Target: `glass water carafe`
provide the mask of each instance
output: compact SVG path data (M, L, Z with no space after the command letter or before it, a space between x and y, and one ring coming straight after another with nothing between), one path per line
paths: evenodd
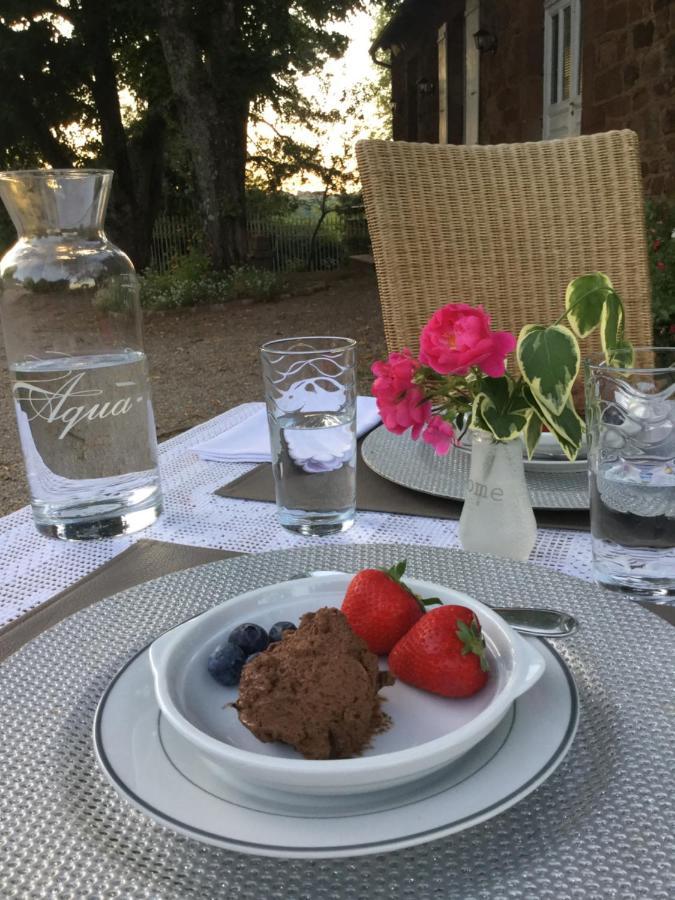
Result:
M147 367L142 340L138 281L129 258L105 237L103 223L113 172L101 170L38 170L0 173L0 195L18 232L18 240L0 261L0 310L19 434L25 463L35 523L42 534L67 539L107 537L139 530L151 524L162 510L156 439Z

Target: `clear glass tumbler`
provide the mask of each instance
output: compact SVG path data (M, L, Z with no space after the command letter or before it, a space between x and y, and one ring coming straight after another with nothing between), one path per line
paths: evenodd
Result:
M39 170L0 173L0 195L18 232L18 240L0 261L0 310L16 414L36 526L45 535L66 539L107 537L138 530L152 524L162 509L155 430L146 360L142 343L138 280L128 256L108 241L102 228L113 172L102 170Z
M599 357L586 362L586 412L589 446L590 506L594 573L597 581L607 587L653 598L658 602L675 603L675 349L641 348L636 351L636 363L634 368L617 368L606 365Z
M351 527L355 518L356 486L356 341L347 338L335 337L298 337L270 341L261 347L261 353L279 523L289 530L303 534L320 536L343 531Z

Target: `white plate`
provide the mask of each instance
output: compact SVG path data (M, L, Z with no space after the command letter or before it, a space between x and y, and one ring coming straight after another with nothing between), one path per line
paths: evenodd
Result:
M113 787L134 806L164 826L196 840L243 853L282 857L313 858L346 857L391 851L437 839L488 820L523 799L549 777L565 756L574 738L579 714L577 692L571 675L559 656L541 641L527 641L537 646L546 661L546 671L534 687L515 702L507 716L473 751L431 777L407 786L333 802L307 798L301 805L284 808L274 794L250 796L234 782L227 794L218 786L219 795L196 786L180 772L180 750L172 743L157 705L147 648L134 657L115 677L99 703L94 721L94 742L98 762Z
M406 488L439 497L463 500L467 480L470 474L471 455L454 447L447 456L437 456L431 446L421 441L413 441L409 434L395 435L380 426L365 438L361 447L362 458L366 465L378 475ZM585 464L555 463L555 469L551 471L528 471L526 481L533 508L552 510L588 510L588 480Z
M523 445L524 467L525 471L548 473L570 473L585 472L587 468L586 449L585 438L580 449L579 454L576 460L570 461L565 457L559 444L552 434L548 432L542 432L540 439L535 450L535 455L531 460L527 458L525 447ZM471 436L468 432L457 446L460 451L471 453Z
M158 704L176 738L191 744L184 761L193 780L201 784L204 770L227 781L232 775L268 789L323 795L347 794L389 788L426 775L466 753L498 724L518 696L532 687L544 671L544 662L536 647L528 644L493 610L463 593L438 584L407 577L405 582L421 597L439 597L443 603L459 603L471 608L478 615L486 642L491 672L487 685L472 697L453 701L398 682L380 691L393 726L373 739L371 747L357 758L334 760L305 760L297 751L279 742L263 743L241 724L232 703L237 699L238 687L224 688L207 673L207 658L235 626L250 621L268 628L277 620L299 621L303 613L327 606L340 607L352 574L330 572L314 577L301 578L248 591L167 632L151 644L150 655Z

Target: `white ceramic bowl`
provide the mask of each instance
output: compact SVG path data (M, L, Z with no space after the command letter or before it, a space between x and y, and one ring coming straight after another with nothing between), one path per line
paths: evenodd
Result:
M434 695L399 682L382 690L384 708L394 722L389 730L376 736L371 747L355 759L309 761L285 744L260 742L239 721L236 710L226 705L236 700L238 689L221 687L207 672L207 657L234 627L250 620L268 628L278 620L298 621L303 613L325 606L340 606L351 575L340 573L326 573L253 590L214 608L160 636L150 648L156 695L166 723L182 743L181 770L199 784L222 774L224 783L240 778L253 788L286 792L334 795L386 789L430 774L467 752L496 726L518 696L530 688L543 673L545 663L534 642L525 641L494 611L464 594L436 584L406 577L406 581L420 596L438 596L444 603L459 602L474 610L482 624L492 671L487 686L472 697L455 701Z

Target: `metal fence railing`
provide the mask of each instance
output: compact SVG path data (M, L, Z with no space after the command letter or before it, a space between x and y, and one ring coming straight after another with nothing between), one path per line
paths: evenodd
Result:
M314 236L318 219L314 217L280 218L250 217L248 223L250 264L278 271L324 270L338 268L352 255L371 252L366 221L363 215L345 215L332 212L327 215ZM157 219L153 232L151 255L151 266L155 271L164 272L170 268L172 261L186 254L192 245L199 241L200 233L197 219L186 216L162 216Z
M150 259L152 268L156 271L165 272L170 268L172 261L188 253L198 234L198 227L196 218L185 216L170 216L162 215L156 219L153 229Z

